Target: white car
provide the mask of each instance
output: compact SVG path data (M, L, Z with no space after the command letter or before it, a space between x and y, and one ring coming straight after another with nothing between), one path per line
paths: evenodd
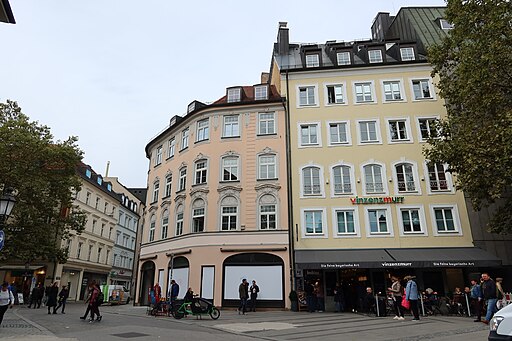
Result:
M129 290L124 287L121 285L105 285L103 290L106 291L108 300L105 301L105 303L114 304L128 304L130 301L130 295Z
M512 304L510 304L498 311L491 320L489 324L490 327L490 331L488 339L489 341L506 340L512 340Z

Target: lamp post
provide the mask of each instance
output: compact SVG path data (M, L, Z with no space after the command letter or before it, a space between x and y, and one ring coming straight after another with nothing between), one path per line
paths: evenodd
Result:
M13 190L9 188L5 188L0 199L0 250L3 248L5 239L5 234L3 230L4 223L9 217L14 206L16 201L14 195L12 194Z

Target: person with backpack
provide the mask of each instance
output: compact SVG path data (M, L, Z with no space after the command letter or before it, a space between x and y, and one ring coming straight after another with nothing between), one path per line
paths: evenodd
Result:
M8 282L3 282L2 286L0 290L0 325L1 325L4 315L8 308L13 306L14 302L14 297L12 293L8 288Z

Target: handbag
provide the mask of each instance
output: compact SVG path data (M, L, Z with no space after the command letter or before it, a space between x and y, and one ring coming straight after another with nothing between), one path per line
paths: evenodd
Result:
M406 309L410 309L410 301L406 299L405 294L402 298L402 302L401 303L402 307L404 307Z

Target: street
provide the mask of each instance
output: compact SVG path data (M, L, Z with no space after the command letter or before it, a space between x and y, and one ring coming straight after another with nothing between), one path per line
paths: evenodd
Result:
M90 323L79 319L86 306L80 303L70 303L66 308L66 314L48 315L46 308L34 309L19 306L8 310L0 329L0 339L25 340L73 340L94 341L130 339L137 340L152 340L171 339L224 341L265 340L299 340L303 339L316 340L434 340L467 341L486 340L488 333L488 327L469 318L436 316L423 318L418 322L410 321L410 316L404 321L397 321L388 316L379 318L350 313L337 314L333 313L315 313L280 311L265 311L239 315L234 309L222 310L220 319L216 320L205 317L201 320L191 316L180 320L167 317L154 317L146 315L146 307L122 306L101 306L103 321Z

